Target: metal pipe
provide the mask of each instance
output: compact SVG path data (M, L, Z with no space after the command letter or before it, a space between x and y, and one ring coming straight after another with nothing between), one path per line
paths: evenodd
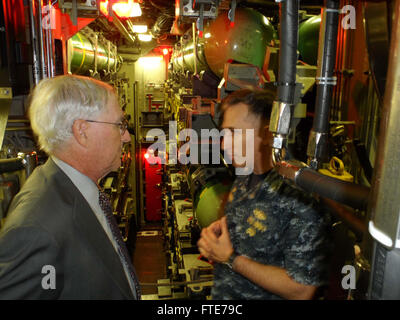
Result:
M47 33L49 45L49 54L48 54L50 61L49 65L50 67L49 75L50 77L54 77L55 75L55 54L53 46L53 42L54 40L52 32L52 28L51 27L47 29ZM48 2L48 7L50 12L49 12L51 19L53 19L52 10L54 10L51 4L51 0L47 0ZM50 22L53 23L53 21Z
M34 12L34 8L33 1L35 0L30 0L28 1L29 9L29 19L30 27L31 43L32 47L33 69L33 73L34 85L38 84L41 79L41 73L40 54L38 48L37 30L35 17Z
M367 187L333 178L322 174L309 168L303 163L293 160L288 161L282 161L277 164L278 173L282 176L295 182L296 185L308 192L317 194L321 196L341 203L356 209L364 210L367 206L370 194L370 189Z
M131 34L128 31L125 27L124 25L118 17L113 13L112 15L113 19L112 22L117 29L118 29L127 41L132 45L135 43L135 37Z
M8 119L7 122L10 123L28 123L31 121L28 119Z
M321 167L322 162L327 160L327 145L330 126L329 125L330 108L332 103L333 89L336 84L336 77L334 77L334 69L336 61L336 49L338 29L339 7L339 1L335 0L326 0L324 9L323 10L319 41L319 49L318 68L316 80L317 86L317 93L315 110L315 114L312 132L311 130L307 153L311 159L310 165L312 169L317 169Z
M320 198L321 202L328 211L340 219L356 233L360 236L366 234L367 230L367 223L358 217L354 211L350 209L345 207L338 203L332 200L324 198Z
M5 131L20 131L31 130L33 129L29 126L26 126L22 127L7 127L6 126Z
M370 193L370 189L367 187L333 178L319 173L309 168L304 168L295 176L295 184L307 191L312 193L316 192L322 196L344 204L356 209L360 209L361 210L366 209Z
M49 78L52 77L52 66L51 55L50 46L51 36L49 32L51 32L51 26L50 29L48 25L46 25L44 29L46 49L46 53L47 69L47 74ZM47 11L49 9L48 4L48 0L44 0L44 4ZM51 17L51 12L50 15Z
M40 53L41 67L42 67L41 71L42 75L42 79L47 78L47 74L45 56L45 52L43 40L43 28L42 21L43 17L42 16L42 12L41 1L39 0L34 2L37 4L38 24L38 36Z

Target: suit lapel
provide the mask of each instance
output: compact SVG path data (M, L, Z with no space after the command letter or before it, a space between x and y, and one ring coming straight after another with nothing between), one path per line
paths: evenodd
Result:
M125 274L125 272L119 257L106 233L86 200L65 173L49 158L49 159L45 165L51 171L56 171L57 177L63 182L59 185L66 189L64 192L70 193L74 198L73 219L74 223L79 231L88 241L104 267L125 296L131 300L133 297L132 292Z
M74 212L74 221L83 236L87 238L87 239L112 278L124 294L129 298L133 298L131 290L120 259L106 233L84 198L79 194L76 198ZM82 199L78 199L80 195Z

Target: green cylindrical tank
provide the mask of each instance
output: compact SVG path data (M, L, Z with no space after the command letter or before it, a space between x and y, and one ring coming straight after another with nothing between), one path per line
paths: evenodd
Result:
M196 37L196 41L197 51L194 50L194 44L190 29L183 37L182 43L183 47L183 63L185 70L188 70L193 73L197 72L198 73L203 70L207 70L208 69L206 61L204 54L204 39L202 38Z
M264 62L267 44L274 38L274 28L267 18L255 10L248 8L240 8L235 11L235 19L233 28L226 12L216 18L217 19L204 29L204 50L207 63L210 68L217 76L222 77L225 63L230 60L239 62L252 64L262 68Z
M321 15L315 16L308 19L300 24L299 29L299 34L298 49L301 55L302 60L307 63L311 65L317 65L318 51L319 35L321 20Z
M199 74L200 71L208 69L204 54L204 39L196 37L196 41L197 51L194 50L194 45L191 28L182 38L175 46L173 54L171 58L174 66L174 71L180 72L184 72L188 69L191 73L195 73L196 70Z
M87 74L89 70L94 70L95 54L95 49L94 45L91 40L86 37L80 33L76 33L71 39L71 72L75 74ZM103 44L99 42L97 52L97 70L107 70L108 63L109 57L108 51ZM110 70L114 70L115 64L118 63L118 59L112 51L110 54Z
M209 181L204 187L196 196L194 201L195 215L198 221L199 225L203 228L209 226L213 222L222 217L225 203L229 194L231 186L230 182L223 182Z
M182 72L184 71L183 66L183 60L181 47L181 43L179 42L178 41L175 45L172 56L171 55L171 60L173 64L173 70L176 72Z

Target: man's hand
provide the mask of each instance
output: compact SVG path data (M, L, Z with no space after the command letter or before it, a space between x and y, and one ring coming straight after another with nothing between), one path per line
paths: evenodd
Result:
M200 253L210 261L219 262L226 262L229 258L233 252L233 249L228 230L227 226L226 217L224 217L219 220L215 222L208 227L203 229L201 233L201 237L197 244L199 248Z

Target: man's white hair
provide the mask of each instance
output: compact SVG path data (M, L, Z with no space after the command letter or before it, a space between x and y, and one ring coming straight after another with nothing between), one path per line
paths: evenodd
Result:
M91 78L73 75L65 75L41 80L32 92L30 106L28 111L32 129L37 136L40 147L47 153L51 155L58 149L61 149L72 136L72 127L75 120L80 119L93 120L105 110L110 99L114 93L113 88L107 84Z

